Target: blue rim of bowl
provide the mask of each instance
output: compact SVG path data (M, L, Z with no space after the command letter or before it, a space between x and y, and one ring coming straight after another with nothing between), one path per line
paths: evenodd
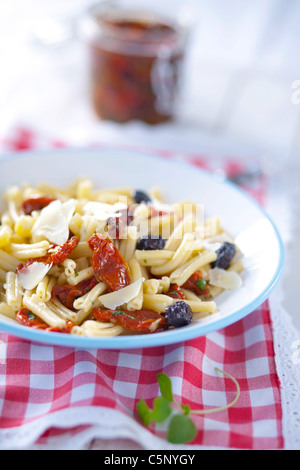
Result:
M79 349L105 349L114 350L148 348L177 344L206 335L235 323L254 311L266 301L278 283L283 271L285 255L283 241L275 224L267 213L256 200L252 198L249 194L233 183L225 178L197 167L188 162L175 159L171 159L172 164L193 168L207 177L215 181L229 186L235 191L250 201L268 221L272 227L279 246L279 261L275 272L267 287L251 302L228 316L220 317L213 322L205 324L201 324L197 327L190 329L181 328L147 335L131 335L101 338L84 337L60 333L35 330L21 325L10 323L0 323L0 330L36 343L69 347ZM85 152L94 153L100 150L131 152L153 159L167 161L164 157L154 153L115 146L102 145L90 147L69 147L58 149L53 148L4 154L0 158L0 166L3 161L22 159L26 157L43 156L53 153L80 153Z

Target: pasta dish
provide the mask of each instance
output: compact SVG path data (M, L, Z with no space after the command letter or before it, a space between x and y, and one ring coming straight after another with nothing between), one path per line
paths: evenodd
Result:
M217 296L224 291L238 288L242 285L241 273L244 269L242 256L231 235L223 228L219 216L204 217L204 206L190 201L185 201L168 204L164 203L160 191L155 188L148 192L129 188L95 189L90 179L80 178L66 188L58 188L46 183L10 187L4 194L5 208L1 216L0 235L0 314L28 327L47 331L86 336L108 336L157 333L170 329L184 327L218 311Z

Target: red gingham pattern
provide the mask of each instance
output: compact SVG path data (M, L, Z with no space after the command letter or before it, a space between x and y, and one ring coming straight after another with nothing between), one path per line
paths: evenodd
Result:
M172 381L174 394L177 401L190 405L192 409L205 409L228 404L233 400L236 390L231 380L216 371L216 367L229 373L238 380L241 390L240 398L234 407L221 412L205 415L192 416L199 432L191 445L244 449L281 449L285 446L282 431L282 414L280 398L280 387L275 366L272 331L268 301L261 307L240 321L219 331L179 344L161 347L122 351L80 350L70 348L37 344L0 332L0 447L9 448L9 437L11 431L26 429L26 425L41 422L53 414L73 410L83 414L89 409L96 414L99 407L117 410L142 426L136 414L136 404L143 397L150 406L158 393L157 374L163 372L169 375ZM22 129L11 138L2 142L2 148L9 150L23 150L29 148L59 146L64 144L43 141L27 129ZM63 420L59 427L50 425L36 436L36 444L45 444L55 437L83 433L94 423L82 421L75 426L66 426ZM192 163L209 169L208 158L193 155L186 158ZM236 171L239 164L234 158L227 158L224 167L227 172ZM255 195L259 201L263 202L265 181L257 186ZM165 435L159 426L152 425L149 431L163 439Z

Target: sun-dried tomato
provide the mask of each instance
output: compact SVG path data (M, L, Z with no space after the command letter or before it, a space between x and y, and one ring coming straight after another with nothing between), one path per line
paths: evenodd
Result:
M22 209L25 214L29 215L34 211L40 210L44 208L49 205L49 204L55 200L56 199L48 196L40 196L34 195L24 201L22 205Z
M203 281L203 279L201 271L197 271L193 273L193 274L186 282L182 287L186 289L190 290L199 296L200 295L207 295L209 292L209 287L205 281Z
M25 307L22 307L16 314L16 319L21 323L26 326L31 327L37 329L46 329L50 326L47 324L42 320Z
M102 322L110 322L122 326L125 330L136 331L146 333L151 333L155 331L159 328L165 327L166 323L164 316L157 312L149 309L145 309L133 311L123 310L111 310L104 308L95 308L92 313L92 319Z
M176 284L171 284L170 287L169 292L168 290L167 295L173 298L177 299L181 299L185 300L186 298L186 297L181 288L181 287Z
M35 258L30 258L24 266L21 262L18 266L16 271L17 273L24 272L29 266L35 262L43 263L50 266L50 265L54 266L62 262L69 257L69 256L78 244L79 240L77 236L73 236L73 237L61 246L51 246L48 250L46 255L41 257Z
M92 278L85 280L81 281L81 282L74 286L67 284L59 286L59 285L54 286L51 293L52 297L57 298L67 309L74 310L73 304L76 299L88 293L98 282L93 276Z
M102 281L109 287L110 291L115 291L125 287L130 284L131 280L130 271L126 261L112 241L107 237L101 234L94 234L89 240L89 247L93 250L92 265L94 275L98 281Z
M67 241L67 242L60 246L51 247L48 251L48 256L50 256L50 263L48 260L46 264L48 264L52 263L52 267L62 262L69 257L73 250L77 247L79 240L77 236L73 236L72 238Z
M92 95L94 107L97 114L101 118L122 122L139 119L151 124L156 124L170 119L172 114L172 107L177 91L180 67L183 55L182 41L179 40L178 31L163 20L153 21L141 20L129 20L125 18L113 18L103 15L99 18L95 14L95 23L100 25L101 34L96 36L97 40L89 42L92 71ZM161 90L168 89L168 109L164 106L158 107L157 103L161 96ZM114 37L114 48L108 48L106 43ZM166 48L168 52L167 57L161 54L161 50ZM132 52L132 48L138 54ZM161 99L164 100L164 92Z

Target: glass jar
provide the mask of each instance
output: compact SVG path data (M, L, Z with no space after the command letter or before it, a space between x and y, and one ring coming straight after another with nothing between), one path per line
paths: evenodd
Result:
M91 96L94 109L97 115L102 119L107 119L119 122L126 122L132 120L140 120L151 124L155 124L170 120L173 116L178 97L181 78L181 71L187 39L187 27L158 12L145 9L124 7L121 1L100 3L90 8L88 17L85 23L85 35L88 47L91 77ZM144 3L140 0L139 5Z

